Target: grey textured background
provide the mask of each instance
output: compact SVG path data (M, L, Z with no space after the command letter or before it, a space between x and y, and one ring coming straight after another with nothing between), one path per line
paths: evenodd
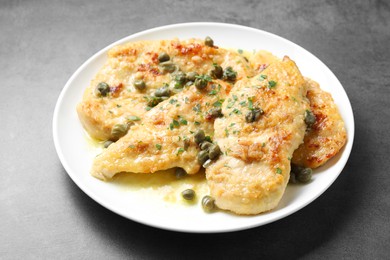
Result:
M8 1L0 0L0 134L1 138L0 163L0 259L36 258L65 259L79 258L94 259L204 258L287 259L303 258L312 259L384 259L390 257L390 182L389 173L390 63L390 2L384 0L368 1L232 1L82 1ZM337 181L318 199L307 207L286 218L268 225L234 233L201 235L177 233L151 228L120 217L97 204L80 190L67 175L58 158L53 145L51 124L55 103L65 83L72 74L86 59L105 46L125 36L157 26L192 21L210 21L234 23L261 29L280 35L302 46L316 55L335 73L347 91L354 110L356 126L355 144L349 161Z

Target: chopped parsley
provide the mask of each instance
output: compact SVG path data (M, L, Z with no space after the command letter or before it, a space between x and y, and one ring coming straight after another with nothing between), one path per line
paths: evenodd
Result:
M185 151L184 148L180 147L181 148L178 148L176 155L178 155L184 152Z
M240 114L242 114L241 111L236 108L234 108L233 110L233 114L234 113L239 115Z
M262 81L267 78L267 75L261 74L258 79L260 81Z
M196 76L196 79L200 79L205 81L207 82L211 82L212 80L211 76L210 76L206 74L202 75L200 75Z
M216 107L221 107L224 100L222 99L219 100L213 103L213 106Z
M161 150L162 146L161 144L156 144L155 146L157 150Z
M241 101L239 104L242 106L246 106L247 105L246 101Z
M268 88L270 88L270 89L275 87L277 83L278 82L276 82L272 80L268 82Z
M196 104L193 108L193 111L197 112L201 112L201 109L200 104Z
M172 99L168 102L171 104L173 104L177 102L177 100L176 99Z
M255 109L253 107L253 97L248 97L248 108L251 110Z
M187 125L188 123L188 121L182 117L180 115L179 117L179 121L181 125Z
M193 123L196 125L200 125L200 122L196 121Z
M278 167L276 170L277 175L278 174L282 174L282 170Z
M220 89L221 89L221 85L220 84L216 85L214 84L211 86L212 90L207 94L210 95L217 95L215 94L219 93Z
M232 101L230 100L227 106L228 109L229 107L229 109L233 107L235 103L235 101Z

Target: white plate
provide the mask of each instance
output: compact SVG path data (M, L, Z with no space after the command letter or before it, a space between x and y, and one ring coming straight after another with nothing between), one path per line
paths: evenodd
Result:
M335 180L341 172L347 161L352 147L354 135L354 122L352 109L348 98L341 84L329 68L313 55L301 47L285 39L267 32L251 28L236 25L213 23L187 23L160 27L135 34L118 41L98 52L84 63L72 76L66 84L60 95L54 112L53 125L53 133L55 146L59 157L64 167L72 179L86 194L106 208L129 219L148 225L170 230L189 232L222 232L246 229L266 224L288 216L307 205L323 193ZM345 122L347 130L348 140L346 145L340 153L323 167L315 171L312 182L305 185L289 185L283 198L278 207L270 212L254 216L237 216L223 212L207 214L202 211L199 205L187 206L180 203L169 203L156 196L146 196L142 189L133 190L124 188L116 183L100 181L90 176L89 172L93 158L96 154L95 150L88 146L83 130L76 113L76 105L81 101L83 92L106 59L106 52L113 46L130 41L168 39L176 37L183 39L195 37L203 38L208 35L220 46L247 50L260 49L268 50L280 57L287 55L297 63L303 75L307 76L319 82L324 90L331 92Z

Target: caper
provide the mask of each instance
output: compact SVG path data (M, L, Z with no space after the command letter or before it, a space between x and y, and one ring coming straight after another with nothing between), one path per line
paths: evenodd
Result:
M213 144L211 142L205 141L200 144L200 149L203 150L209 150L209 149Z
M248 111L248 112L245 116L246 122L250 123L253 122L258 121L261 115L265 113L264 112L261 108L255 108L255 109Z
M104 142L103 145L104 148L107 148L113 143L115 142L108 140Z
M187 79L186 74L183 72L178 72L175 76L175 81L181 85L184 85L186 83Z
M198 144L202 143L205 139L205 134L203 130L198 130L194 135L194 140L196 144Z
M176 168L175 173L175 175L177 179L181 179L185 177L187 174L185 170L181 168Z
M201 150L198 154L197 159L199 164L202 165L209 159L209 152L204 150L202 152Z
M223 79L230 81L235 81L237 76L237 72L234 71L232 67L230 67L230 66L226 68L223 72Z
M215 208L215 199L212 197L208 195L207 195L202 198L202 202L201 202L203 210L208 213L212 212Z
M295 164L291 164L291 172L294 172L296 174L304 169L304 168Z
M181 192L182 197L186 200L192 200L194 199L196 194L195 195L195 191L191 189L187 189Z
M211 38L208 36L206 37L204 42L206 46L213 47L214 46L214 42L213 42L212 38Z
M213 160L217 159L220 156L221 152L220 147L217 145L216 144L212 145L209 149L209 158Z
M213 162L211 159L208 159L202 166L205 168L209 167Z
M188 87L194 84L194 82L192 81L187 81L185 85L186 86Z
M165 52L163 52L159 54L158 58L159 62L163 62L168 61L170 60L170 56Z
M197 76L198 76L198 73L194 72L190 72L188 73L187 74L187 80L189 81L193 81L193 82L195 81Z
M195 84L196 88L200 90L205 88L207 86L208 82L205 78L201 77L197 77L195 81Z
M211 117L214 118L222 117L223 116L222 111L222 109L218 107L219 108L213 108L208 111L210 112L208 112Z
M310 168L303 168L300 172L296 173L296 178L299 182L306 183L310 181L312 176L312 169Z
M289 182L290 183L294 184L297 183L296 176L296 174L295 173L291 171L290 173Z
M309 110L306 110L305 113L305 122L308 127L311 127L314 123L315 125L316 120L316 116Z
M161 97L150 96L147 104L149 107L153 107L157 105L158 104L163 101L163 98Z
M175 64L171 62L164 62L159 64L160 68L161 69L163 73L172 73L178 70L178 66Z
M169 97L171 93L169 88L165 86L157 89L156 90L154 94L156 97Z
M223 71L222 67L216 64L212 65L215 67L210 71L210 75L215 78L221 79L223 75Z
M100 82L97 86L96 88L97 92L98 95L101 96L105 97L110 92L110 88L108 84L104 82Z
M140 90L140 91L145 89L146 87L146 85L144 81L142 80L135 80L134 83L134 87L139 90Z
M125 135L128 131L129 125L127 124L118 124L114 125L111 131L111 135L115 138L119 138Z

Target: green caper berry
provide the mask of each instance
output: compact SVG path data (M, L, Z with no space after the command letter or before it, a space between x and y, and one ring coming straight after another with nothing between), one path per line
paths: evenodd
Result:
M254 121L253 115L253 111L248 111L245 116L245 119L247 123L250 123Z
M144 81L142 80L135 80L134 83L134 87L139 90L140 90L140 91L145 89L146 87L146 85Z
M221 79L223 75L223 71L222 67L218 65L214 65L214 68L210 71L210 75L215 78L220 79Z
M305 113L305 122L308 127L311 127L314 123L315 125L316 120L316 116L309 110L306 110Z
M201 166L202 165L209 159L209 155L208 151L201 151L198 153L197 160L198 158L198 162Z
M159 54L158 58L159 62L165 62L170 60L170 56L165 52L163 52Z
M187 81L185 85L186 86L188 87L194 84L194 82L192 81Z
M211 159L208 159L202 166L205 168L209 167L213 162Z
M163 62L165 63L160 63L160 69L161 69L163 73L172 73L178 70L178 66L175 64L171 62Z
M185 73L184 72L181 72L177 73L175 77L175 81L180 84L183 85L187 82L187 78Z
M206 37L204 42L206 46L213 47L214 45L214 41L208 36Z
M202 202L201 202L203 210L208 213L212 212L215 208L215 199L212 197L208 195L207 195L202 198Z
M200 77L196 78L195 83L196 88L200 90L205 88L207 86L208 82L206 79L202 78L198 78Z
M187 173L184 169L180 168L176 168L175 172L175 176L177 179L181 179L185 177L187 174Z
M111 135L115 138L119 138L125 135L128 131L129 125L127 124L118 124L114 125L111 131Z
M104 142L103 145L104 148L107 148L113 143L115 142L108 140Z
M304 168L295 164L291 164L291 172L295 172L293 173L297 174L303 170Z
M99 95L105 97L110 92L110 88L108 84L104 82L100 82L97 86L96 88L98 96Z
M296 178L299 182L306 183L310 181L312 176L312 169L310 168L303 168L298 174L297 172Z
M193 81L193 82L195 81L197 76L198 76L198 73L194 72L190 72L188 73L187 74L187 80L189 81Z
M234 71L232 67L230 67L230 66L226 68L223 73L223 79L230 81L235 81L237 76L237 72Z
M255 108L255 109L248 111L248 112L245 117L246 121L246 122L250 123L253 122L258 121L261 115L265 113L264 112L261 108Z
M169 97L171 93L169 88L167 87L162 87L157 89L156 90L154 94L156 97Z
M218 145L214 145L209 148L209 158L213 160L217 159L220 156L221 152L220 147Z
M203 130L199 130L195 133L194 138L195 143L199 145L201 143L205 140L205 134Z
M191 189L187 189L181 192L182 197L186 200L192 200L194 199L196 194L195 195L195 191Z
M216 118L221 117L223 116L222 111L222 109L218 107L219 108L213 108L209 110L209 114L212 118Z
M296 182L297 184L296 174L294 172L290 172L289 183L295 184Z
M211 142L205 141L200 144L200 149L203 150L207 150L205 151L209 150L209 149L213 144Z
M164 98L160 97L151 96L150 98L149 96L148 104L147 102L148 107L154 107L158 104L164 100L162 99Z

